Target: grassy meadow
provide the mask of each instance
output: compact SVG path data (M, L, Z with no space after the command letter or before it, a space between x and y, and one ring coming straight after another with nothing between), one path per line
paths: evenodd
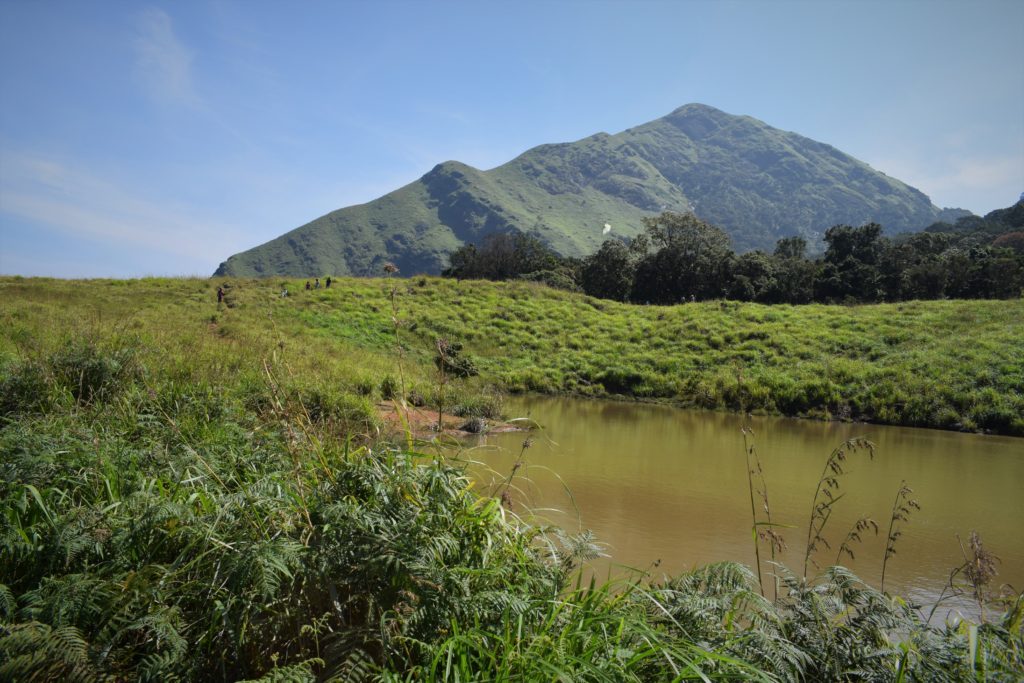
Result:
M977 600L983 619L935 626L911 604L868 586L840 566L804 577L783 570L771 593L756 573L735 563L712 564L660 582L642 574L603 584L582 581L580 567L597 551L590 537L525 525L496 498L476 492L460 455L386 437L376 402L399 393L465 416L494 417L503 390L570 391L592 396L616 393L711 407L872 416L889 420L1020 432L1021 302L948 302L848 308L739 306L727 303L638 309L529 285L423 280L342 280L330 289L303 292L300 281L163 279L73 281L3 278L0 282L0 650L0 681L355 681L1016 680L1024 673L1024 596L992 601L990 557L979 544L958 577L956 590ZM439 335L461 343L480 375L441 384L433 360ZM226 288L226 302L216 303L216 286Z
M723 301L663 307L620 304L524 283L459 282L434 278L337 280L332 288L304 292L302 280L176 280L100 281L0 280L3 303L0 358L17 359L51 351L71 337L128 335L145 340L144 347L161 350L151 363L176 369L186 379L213 383L238 373L260 382L264 360L277 360L286 370L282 380L347 405L374 429L372 403L405 383L407 391L436 403L435 341L439 336L463 344L480 376L446 386L447 399L469 412L487 393L529 391L661 400L685 406L1018 435L1024 435L1024 301L943 301L853 306L771 306ZM228 285L225 305L217 306L214 291L218 284ZM279 297L283 286L292 295Z

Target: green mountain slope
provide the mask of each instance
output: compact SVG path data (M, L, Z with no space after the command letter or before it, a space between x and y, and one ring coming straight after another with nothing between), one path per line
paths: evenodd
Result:
M537 146L498 168L484 172L453 160L440 164L418 180L369 203L337 210L257 247L231 257L218 268L216 275L377 275L385 262L394 261L403 273L437 273L447 265L447 254L467 242L475 242L492 232L514 229L534 234L566 257L592 253L603 240L606 223L617 234L632 236L641 231L641 218L664 211L691 212L729 231L737 250L770 249L780 237L799 234L816 243L828 227L840 223L880 222L891 232L918 230L938 220L954 220L968 211L938 209L924 194L823 143L773 128L751 117L730 115L705 105L691 104L649 123L612 135L600 133L576 142Z

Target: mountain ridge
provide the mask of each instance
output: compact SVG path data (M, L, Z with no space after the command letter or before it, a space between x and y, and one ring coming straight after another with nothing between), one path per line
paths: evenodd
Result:
M642 218L665 211L692 212L728 231L737 250L770 249L778 238L799 234L815 244L832 224L879 222L890 232L918 230L939 220L953 220L970 212L935 207L925 194L826 144L770 126L753 117L728 114L705 104L682 105L664 117L612 134L600 132L573 142L541 144L486 172L455 160L441 162L417 180L367 203L338 209L223 262L214 275L248 276L376 275L386 262L394 262L403 273L437 273L447 265L447 255L467 242L478 242L489 233L515 230L532 234L565 256L584 256L598 249L608 224L617 235L632 237L642 230Z

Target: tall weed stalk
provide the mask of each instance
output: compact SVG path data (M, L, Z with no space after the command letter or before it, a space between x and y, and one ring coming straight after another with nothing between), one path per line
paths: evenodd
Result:
M870 460L874 458L874 444L863 437L856 437L846 441L830 453L817 483L808 524L807 537L803 567L803 577L807 577L809 565L812 561L812 556L819 546L830 547L823 534L825 528L831 516L834 506L845 494L840 493L840 478L844 473L844 465L849 454L866 451Z
M762 597L765 593L761 567L760 542L764 540L769 546L772 565L776 564L776 552L782 552L786 547L784 537L774 529L780 525L773 523L768 495L768 489L760 459L755 448L753 429L744 426L742 432L746 457L747 476L752 518L751 534L754 543L757 578ZM765 517L765 521L759 521L754 494L760 501ZM774 597L778 597L778 581L777 576L774 581Z
M899 526L908 522L912 510L920 510L919 503L909 497L913 492L905 481L901 481L893 502L882 565L882 569L879 590L884 593L886 571L889 559L896 554L896 543L903 533Z

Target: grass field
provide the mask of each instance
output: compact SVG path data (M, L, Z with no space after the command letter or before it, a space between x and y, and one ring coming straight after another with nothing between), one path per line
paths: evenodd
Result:
M116 331L143 337L164 351L163 364L187 355L192 369L208 381L232 372L260 373L263 360L275 358L323 392L377 398L405 376L407 388L429 399L437 393L433 356L437 336L460 342L481 371L479 378L450 385L457 403L487 389L601 396L618 395L698 407L1024 435L1024 301L944 301L854 306L770 306L722 301L665 307L619 304L523 283L458 282L433 278L337 280L331 289L302 291L303 281L146 279L135 281L71 281L0 279L3 304L0 356L27 357L81 335L104 336ZM214 293L217 284L228 285L226 304L218 307ZM397 311L402 371L393 314ZM292 295L279 297L283 285Z
M752 406L752 378L823 366L838 395L859 381L850 368L873 368L858 356L879 349L878 365L899 369L906 394L941 379L970 387L971 406L1019 406L1019 336L1013 337L1021 302L973 302L844 309L706 305L659 309L613 305L532 286L421 280L344 280L333 288L279 297L281 281L154 280L81 282L3 278L0 286L0 681L305 681L1018 680L1024 668L1024 595L995 602L985 551L973 546L956 588L975 598L987 619L930 626L928 615L834 567L813 576L781 575L771 599L753 571L732 563L716 563L661 582L641 574L602 584L581 582L580 564L594 556L592 538L524 524L495 496L476 492L458 453L421 452L411 441L381 439L375 401L402 390L435 402L443 390L447 411L493 416L500 387L579 391L591 395L627 389L640 396L693 400L687 382L714 387L701 404L729 407L725 389L735 385L737 405ZM439 386L433 356L437 335L464 342L481 375ZM929 354L940 369L931 377L915 378ZM797 388L813 382L813 370L792 377ZM215 303L218 283L228 290L224 305ZM915 341L936 338L914 356Z

